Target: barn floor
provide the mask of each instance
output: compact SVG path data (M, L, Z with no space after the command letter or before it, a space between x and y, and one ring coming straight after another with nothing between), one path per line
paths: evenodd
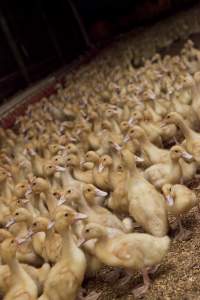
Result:
M171 240L171 245L169 253L156 273L151 277L152 281L152 284L149 290L143 299L150 300L196 300L200 299L200 213L196 207L183 218L183 224L186 229L191 230L191 235L187 241L176 241L174 237L176 229L172 230L170 234ZM120 279L111 282L107 279L109 275L114 270L106 268L101 270L96 276L96 277L87 281L84 286L86 289L88 294L93 291L101 293L98 300L133 300L135 296L131 295L131 290L135 288L138 284L142 283L142 276L136 272L131 281L123 287L119 286ZM174 55L178 54L185 41L178 41L169 48L161 52L163 55L168 54ZM190 37L194 42L196 47L200 49L200 34L195 34ZM195 181L190 184L190 187L195 187L199 183ZM171 220L171 223L176 224L177 221Z

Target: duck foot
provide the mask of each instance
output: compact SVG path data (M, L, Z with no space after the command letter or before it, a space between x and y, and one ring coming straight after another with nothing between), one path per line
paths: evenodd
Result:
M178 241L184 241L189 240L192 234L192 231L184 229L180 230L180 232L175 236L175 240Z
M181 241L182 240L186 240L190 239L191 235L192 235L192 231L185 229L182 224L181 219L179 216L178 221L179 229L179 233L176 235L175 240Z
M107 275L106 273L106 276L105 281L108 283L112 283L119 279L123 271L121 269L117 269L115 270L110 271Z
M91 293L85 296L81 294L81 295L79 294L77 298L77 300L98 300L100 295L101 295L101 292L97 292L93 291Z
M143 269L145 270L142 270L143 280L144 281L144 285L141 286L132 290L132 292L135 298L138 299L142 298L149 288L150 286L150 278L149 278L147 269Z
M159 264L153 267L150 267L148 270L149 275L150 274L152 274L156 273L159 268L160 268L161 264Z
M144 285L143 285L139 287L134 289L132 292L134 296L135 299L140 299L144 296L147 291L149 287L150 286Z
M123 287L127 284L129 283L132 278L132 275L128 270L124 276L120 281L118 285L118 287Z

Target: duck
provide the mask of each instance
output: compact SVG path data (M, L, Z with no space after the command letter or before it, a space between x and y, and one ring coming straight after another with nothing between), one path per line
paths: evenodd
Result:
M182 177L182 172L181 167L179 161L180 158L185 158L190 157L190 154L183 150L183 148L178 145L174 145L170 150L170 158L169 162L157 164L155 164L151 166L144 171L144 175L146 179L154 185L157 189L161 189L164 184L167 183L175 184L180 182Z
M44 290L42 295L38 300L53 300L57 299L62 300L75 300L78 294L80 288L83 281L87 265L85 256L83 252L76 244L74 240L72 231L71 227L72 223L83 219L87 217L85 215L81 215L71 208L66 206L60 206L56 213L55 218L55 229L62 237L63 243L62 252L61 256L58 261L51 269L49 273L46 281L44 285Z
M163 197L155 188L150 182L146 180L136 167L134 155L126 149L121 151L122 159L123 163L128 172L126 187L128 195L129 207L129 215L133 217L136 222L147 232L155 236L161 237L166 235L168 231L168 223L166 206L165 201Z
M187 187L181 184L166 184L162 186L162 191L165 197L167 205L167 209L169 214L174 216L178 219L179 232L176 237L177 241L178 240L188 239L186 238L191 235L191 231L184 229L184 228L181 221L182 216L188 212L194 207L198 205L199 205L199 200L194 191L191 190Z
M9 266L11 273L11 283L9 288L4 297L5 300L22 299L27 297L32 300L36 300L38 295L38 291L37 286L29 274L25 271L16 258L17 247L17 243L15 239L13 238L7 238L1 245L1 254L4 262Z
M32 215L27 209L23 208L19 207L21 208L17 208L13 214L13 216L6 225L6 228L10 228L9 230L16 239L20 241L24 239L28 234L29 230L29 228L32 224L33 220L33 216ZM20 262L27 263L36 266L40 266L42 262L41 260L35 252L32 246L31 241L28 240L26 243L21 243L18 245L17 258ZM15 224L17 225L12 225Z
M198 165L200 162L200 134L191 129L185 122L181 115L175 112L171 112L171 113L167 115L164 121L166 124L172 123L179 127L185 139L183 143L182 143L185 147L188 152L192 155L197 163Z
M152 143L150 141L144 130L140 127L136 125L131 127L128 134L130 139L136 139L140 141L140 146L143 156L147 166L148 165L164 162L165 162L169 160L169 151L165 149L162 149L158 147Z
M95 240L94 245L92 252L102 263L108 266L128 269L131 273L135 271L141 271L143 276L144 284L142 287L132 290L135 297L140 297L146 293L150 285L150 281L148 273L148 269L160 263L168 252L170 244L170 240L168 236L160 237L156 237L149 234L143 233L121 233L117 232L112 228L106 227L102 225L94 223L90 223L86 225L84 232L84 239L83 243L86 241L94 239Z
M112 188L110 178L110 172L113 165L113 160L111 156L107 154L100 156L98 162L98 163L94 169L93 167L93 183L99 188L103 190L108 191L112 190Z
M53 196L51 191L51 187L49 183L46 179L40 177L36 177L31 183L31 193L33 193L33 195L40 195L42 192L44 196L42 199L45 203L48 209L49 215L49 216L53 216L56 208L57 206L57 201L54 196ZM46 212L43 213L46 214Z
M93 183L93 174L91 170L83 171L82 171L80 167L81 167L81 162L78 156L74 154L71 154L67 156L66 162L68 167L72 168L72 173L74 178L77 180L81 181L85 183Z
M99 206L97 207L92 206L87 202L86 198L89 199L92 192L94 188L90 185L84 185L81 191L71 188L70 188L66 191L65 198L67 204L72 206L80 212L87 215L87 220L84 222L96 222L111 227L118 229L120 231L126 231L126 224L123 224L123 223L117 216L112 213L107 209ZM105 194L105 192L101 190L101 194ZM96 192L96 188L94 192L99 194L99 190L98 192Z
M95 197L104 197L108 195L109 194L104 191L100 190L96 188L92 185L85 185L82 190L84 198L92 209L97 213L102 220L102 224L106 224L105 221L103 223L103 219L105 218L109 219L109 224L107 221L107 223L111 228L111 223L113 227L118 228L124 231L125 232L129 232L133 230L132 222L130 218L124 218L121 225L116 226L119 221L116 216L107 209L106 208L101 206L96 200L95 202Z
M54 222L49 220L48 218L42 217L35 217L33 221L30 229L31 233L35 235L36 233L43 232L45 233L45 240L42 235L42 237L37 235L33 241L32 243L34 248L35 252L43 258L45 262L50 262L51 264L55 264L58 260L61 255L62 247L62 239L60 235L61 234L56 233L54 229Z

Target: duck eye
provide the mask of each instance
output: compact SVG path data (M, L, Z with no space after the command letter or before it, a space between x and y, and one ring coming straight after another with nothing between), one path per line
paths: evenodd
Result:
M11 244L14 244L14 240L13 241L12 239Z
M87 234L90 230L88 229L86 229Z
M33 226L36 226L38 224L35 222L34 221Z
M171 116L167 116L168 120L170 117Z
M71 192L71 190L68 190L67 193L70 194Z
M21 188L24 188L26 186L22 185Z
M54 191L53 196L56 196L58 194L55 192Z
M20 213L15 213L16 216L20 215L18 214Z
M52 169L52 166L49 166L49 169Z
M36 182L35 182L31 185L35 186L36 184Z
M91 189L86 190L89 192L91 192Z
M68 217L68 213L65 213L65 217Z

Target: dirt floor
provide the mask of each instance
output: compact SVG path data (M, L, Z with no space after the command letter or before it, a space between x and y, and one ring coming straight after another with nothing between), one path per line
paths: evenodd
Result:
M200 213L197 208L196 208L183 217L183 224L186 229L191 230L191 237L186 241L176 241L174 237L176 229L171 230L170 236L171 238L171 245L170 250L164 260L157 272L151 277L153 283L143 299L150 300L200 300ZM105 268L98 273L95 278L88 280L84 285L88 293L93 291L102 293L97 300L133 300L134 298L130 291L138 285L142 283L142 275L136 272L131 281L123 287L119 287L120 279L116 279L110 282L108 279L109 275L113 273L113 270L109 268ZM162 51L162 55L169 54L174 55L178 54L184 43L184 41L178 41L169 48ZM191 35L191 38L194 42L196 47L200 49L200 34ZM189 186L193 188L198 185L199 180L192 182ZM176 225L176 221L170 220L173 225ZM197 195L200 199L200 190Z

